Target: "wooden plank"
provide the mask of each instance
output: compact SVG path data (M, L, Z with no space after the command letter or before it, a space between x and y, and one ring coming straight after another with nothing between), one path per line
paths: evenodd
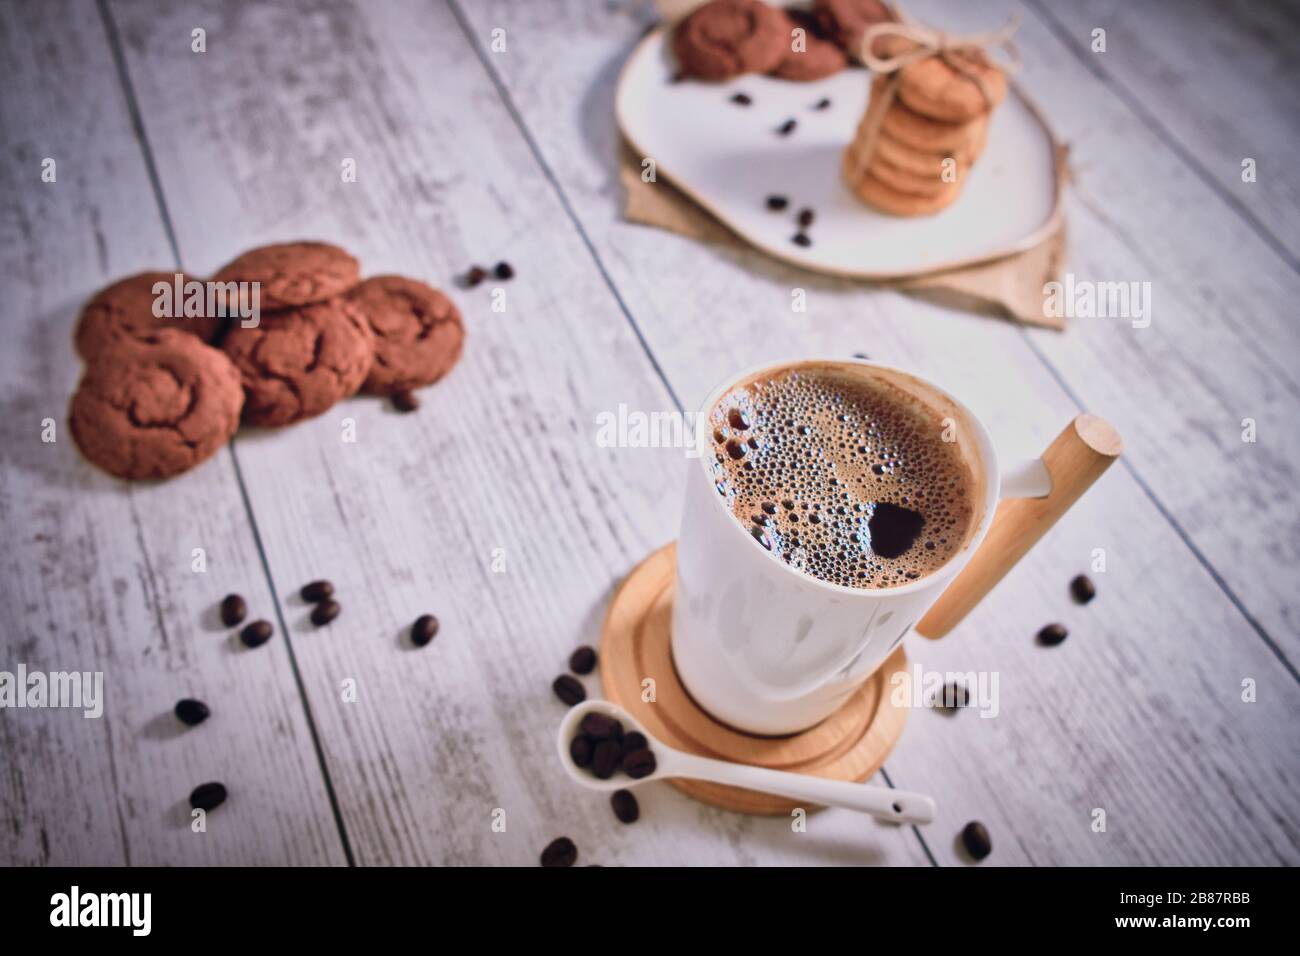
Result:
M360 254L366 272L397 270L443 285L472 262L511 261L519 277L505 285L507 311L491 311L492 285L453 293L467 316L467 351L458 369L424 396L419 413L402 417L375 399L352 399L308 424L238 440L238 451L277 589L289 610L299 663L359 863L535 863L542 848L560 833L575 838L585 863L928 862L911 831L877 826L851 814L820 815L798 836L783 819L758 821L707 810L657 784L642 789L643 820L629 830L616 822L600 796L579 791L561 774L552 739L563 709L548 686L577 643L594 643L609 591L629 568L672 535L686 462L680 450L604 449L595 443L597 413L618 408L667 409L673 405L449 10L437 3L344 5L205 3L197 13L160 13L153 4L113 3L186 264L202 272L257 241L308 236L340 241ZM313 630L292 593L320 575L335 581L345 613L328 629ZM443 629L432 646L415 651L404 642L403 630L423 611L439 615ZM208 53L197 57L176 41L197 21L208 25ZM341 184L340 163L357 159L358 182ZM356 444L340 442L343 418L356 420ZM354 679L358 699L346 704L339 691ZM506 832L492 831L496 809L505 810Z
M1177 3L1124 3L1117 0L1087 0L1069 4L1033 3L1035 10L1092 69L1100 73L1130 107L1147 116L1175 141L1184 156L1229 202L1239 204L1284 250L1293 270L1300 264L1300 182L1294 174L1294 158L1300 146L1300 130L1295 121L1294 91L1300 86L1300 62L1293 39L1300 26L1300 13L1294 3L1231 3L1197 0ZM1091 32L1098 27L1107 30L1107 51L1099 56L1091 52ZM1256 160L1256 181L1248 183L1242 180L1242 161L1248 157Z
M0 8L0 55L7 66L0 116L4 136L0 268L6 295L0 369L6 413L0 421L0 518L5 540L0 587L1 670L103 672L103 716L93 720L64 709L6 709L0 715L0 864L332 864L342 860L341 843L283 640L244 654L215 617L215 602L231 590L244 593L254 614L271 616L271 600L229 453L165 485L130 485L110 479L79 457L69 434L64 410L81 371L70 337L78 307L93 289L122 274L173 263L100 20L80 4L31 2ZM191 833L188 796L194 785L213 779L227 783L231 798L209 816L205 833ZM170 713L177 700L191 695L210 703L212 718L188 730ZM42 419L55 419L57 441L42 443ZM44 157L55 159L56 182L41 182ZM206 573L191 570L194 548L206 551Z
M909 642L909 655L929 671L998 672L1003 692L999 720L926 711L916 714L886 768L895 785L935 793L941 817L923 833L939 862L963 862L955 834L972 817L989 823L1001 863L1244 863L1300 860L1294 791L1300 760L1283 727L1300 713L1295 683L1127 471L1116 467L952 636L941 643ZM920 371L963 397L986 422L1006 455L1038 453L1078 409L1053 370L1037 359L1019 329L910 298L794 271L741 247L709 247L621 221L611 98L620 64L646 26L646 10L573 4L461 4L460 10L484 50L493 27L505 26L513 40L508 55L485 54L634 319L687 408L693 408L721 378L748 364L800 355L861 353ZM1070 605L1065 582L1087 568L1097 547L1106 549L1109 571L1097 576L1102 595L1086 609ZM1053 651L1035 646L1033 636L1045 622L1060 618L1076 635ZM1134 416L1124 396L1110 391L1090 409L1122 422ZM1240 681L1248 676L1270 688L1267 702L1240 704ZM1149 406L1166 428L1180 428L1178 404L1165 397ZM1112 265L1125 251L1096 225L1090 238ZM1108 810L1107 834L1090 831L1091 811ZM808 313L791 312L792 290L807 292Z

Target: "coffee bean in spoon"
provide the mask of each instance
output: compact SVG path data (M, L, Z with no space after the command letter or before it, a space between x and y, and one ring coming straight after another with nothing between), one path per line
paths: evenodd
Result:
M991 852L991 839L987 829L983 824L977 821L971 821L963 829L961 835L963 844L968 853L976 860L981 860L987 857Z
M622 724L616 719L601 713L593 712L585 715L579 726L579 732L598 741L607 739L621 740L624 734Z
M182 699L174 706L174 713L179 720L188 726L195 726L207 719L210 715L210 709L201 701L194 699Z
M330 599L320 602L312 611L310 617L311 622L318 627L325 626L334 620L341 612L341 605L335 600Z
M332 597L334 593L334 587L331 581L325 580L317 580L303 586L300 591L300 595L303 600L310 603L318 603Z
M190 795L189 800L192 809L200 809L206 812L214 809L222 804L227 798L227 791L224 785L219 782L209 782L200 785L194 789Z
M1061 623L1052 623L1043 627L1038 633L1037 638L1040 643L1046 646L1055 646L1060 644L1068 637L1068 631Z
M440 625L439 621L434 615L427 614L419 616L412 625L410 636L413 644L418 647L426 646L437 635Z
M642 749L648 747L648 741L644 734L638 731L630 731L623 736L623 744L625 752Z
M577 847L570 838L560 837L551 842L542 852L540 861L543 867L572 867L576 861L578 854Z
M220 616L223 624L228 627L238 626L245 618L247 614L247 604L241 595L233 593L226 596L220 604Z
M258 620L247 625L240 633L240 640L246 647L255 648L267 642L273 634L273 627L268 621Z
M590 674L594 669L597 663L597 652L589 646L583 645L574 650L569 659L569 667L575 674L584 675Z
M636 822L639 818L639 806L635 796L629 790L623 789L613 792L610 799L612 809L617 819L624 824L630 824Z
M1094 584L1088 576L1080 574L1071 581L1070 590L1075 600L1081 604L1088 604L1096 595L1096 589Z
M586 691L580 681L568 674L562 674L553 681L552 688L557 697L568 706L574 706L586 699Z
M650 775L655 771L657 764L652 751L646 748L624 752L622 759L622 770L634 779L640 779Z
M573 738L570 744L570 755L576 766L585 767L590 765L593 757L595 742L591 738L584 735L580 735Z
M618 768L623 755L623 749L620 741L612 739L605 739L597 742L593 752L591 771L598 779L609 779Z

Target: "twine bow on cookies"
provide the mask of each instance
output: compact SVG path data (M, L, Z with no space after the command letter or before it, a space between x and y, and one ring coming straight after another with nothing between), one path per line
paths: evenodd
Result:
M859 54L861 61L874 72L880 74L893 74L912 63L935 56L939 57L953 70L971 78L986 96L992 100L982 80L957 54L983 55L996 67L1006 73L1016 73L1022 64L1012 40L1020 25L1020 14L1013 14L1005 25L998 30L962 35L954 35L915 21L897 4L893 9L899 20L875 24L865 31ZM875 40L887 36L898 37L910 42L912 47L898 54L882 57L874 53ZM1003 48L1009 54L1004 60L990 56L990 50Z

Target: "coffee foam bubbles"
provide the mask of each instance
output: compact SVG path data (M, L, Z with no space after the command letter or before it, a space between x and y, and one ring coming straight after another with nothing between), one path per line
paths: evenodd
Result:
M942 441L943 424L938 414L893 385L871 376L815 365L783 370L754 378L727 391L710 412L716 486L735 517L762 547L815 578L848 587L885 588L904 584L935 571L961 549L971 525L974 481L955 443Z

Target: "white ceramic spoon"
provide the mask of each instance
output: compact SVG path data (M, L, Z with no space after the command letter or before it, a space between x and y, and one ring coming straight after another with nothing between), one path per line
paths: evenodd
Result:
M559 755L566 772L578 783L593 790L608 792L659 779L681 777L703 780L806 801L811 805L834 806L868 813L892 822L924 824L932 821L935 813L934 799L923 794L758 767L698 756L669 747L651 735L627 712L607 701L592 700L578 704L570 710L561 723L557 740ZM604 781L572 761L570 745L583 718L594 711L620 720L626 731L636 730L645 735L656 760L656 770L645 778L633 779L620 771Z

